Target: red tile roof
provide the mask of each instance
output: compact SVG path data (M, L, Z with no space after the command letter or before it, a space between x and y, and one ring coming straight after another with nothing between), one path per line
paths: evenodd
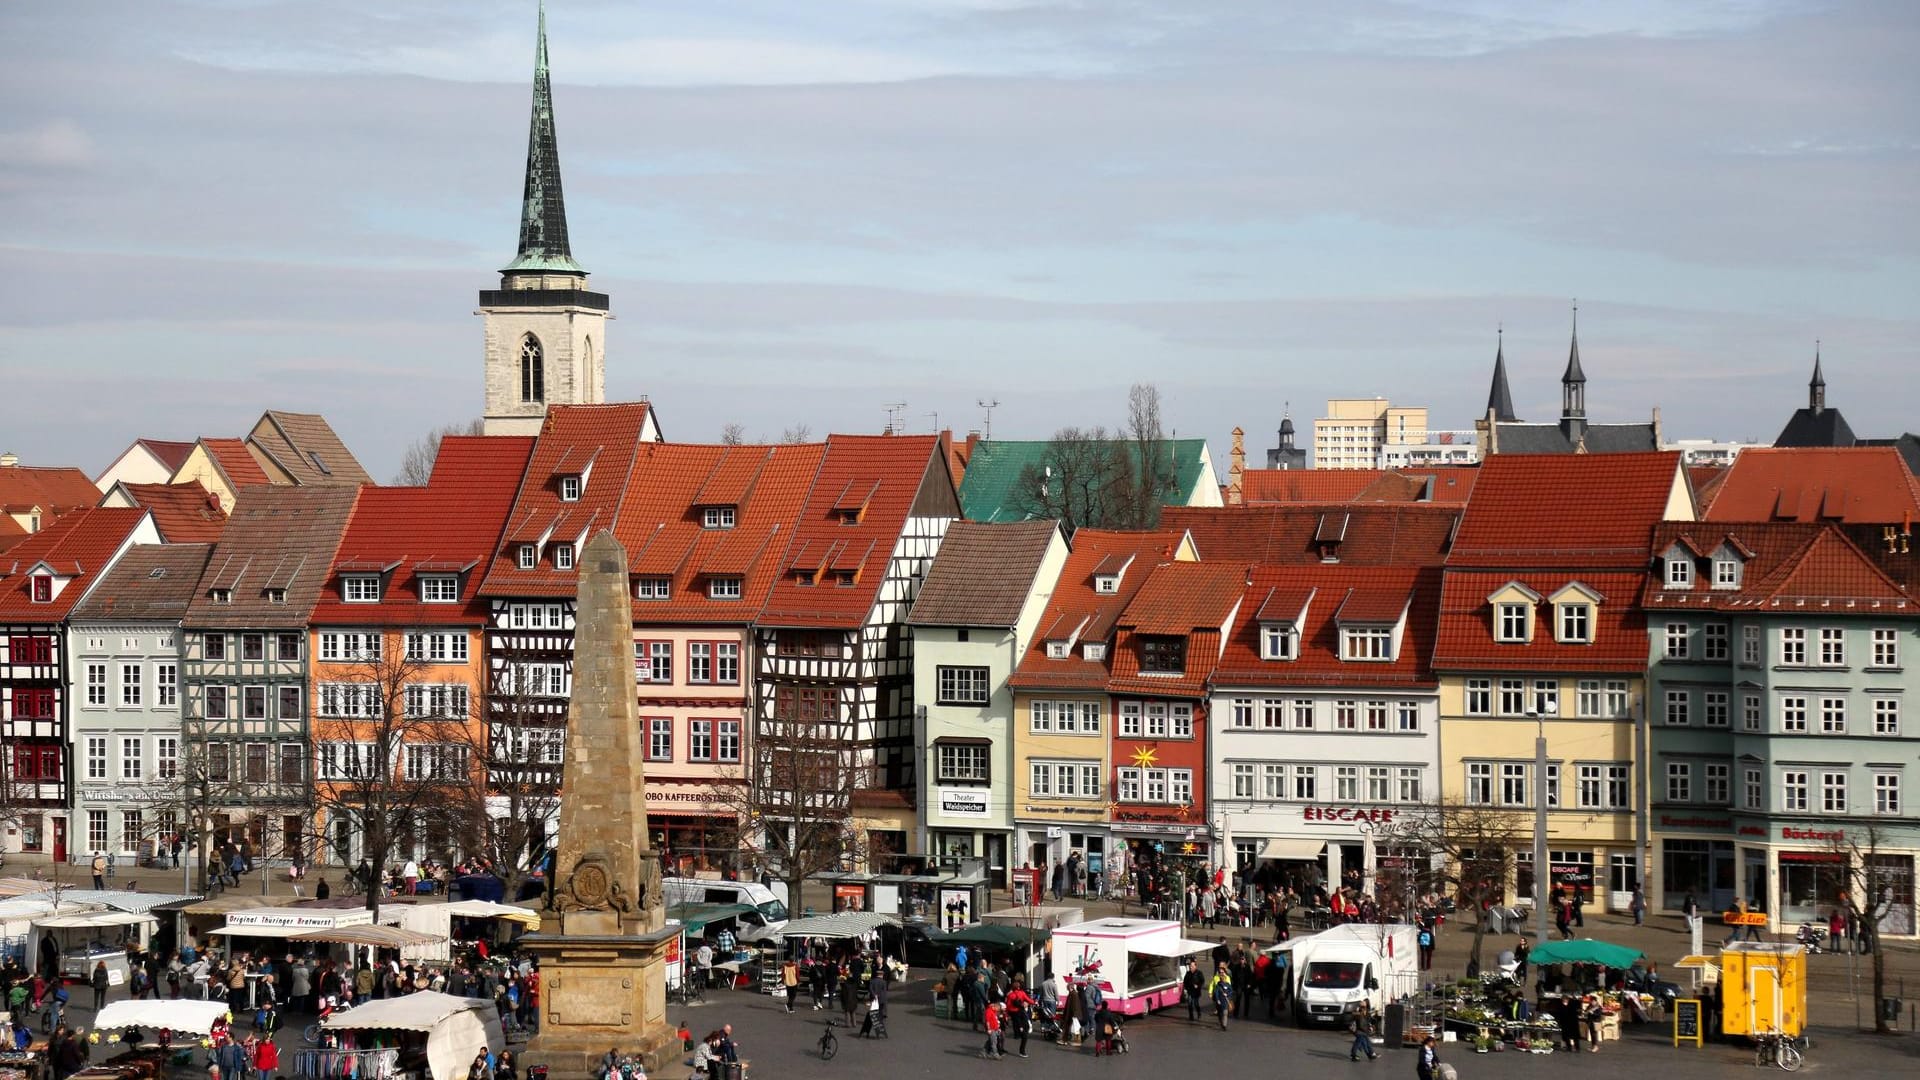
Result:
M1664 519L1680 472L1680 454L1672 452L1577 455L1495 455L1484 463L1446 563L1447 567L1561 567L1644 569L1651 529Z
M503 536L486 571L480 595L498 596L572 597L577 590L577 571L554 569L551 543L581 543L600 529L614 529L619 536L618 519L635 459L641 449L649 406L643 402L599 405L560 405L549 408L526 466ZM593 466L577 502L561 502L558 469L564 461L573 473L590 460ZM545 535L549 540L533 569L519 569L516 561L518 544L538 542Z
M826 447L818 443L773 446L649 443L640 447L620 510L617 537L627 549L633 577L670 577L668 600L635 600L633 616L638 624L682 623L744 625L754 620L784 567L782 562ZM710 600L705 583L712 576L741 577L742 593L740 600ZM732 506L736 512L730 529L705 529L703 507Z
M480 581L492 555L534 443L532 436L444 436L427 483L420 487L363 487L311 615L313 624L400 625L481 625L487 610L477 599ZM339 570L349 566L379 567L385 575L380 603L347 603L341 599ZM460 603L422 603L418 592L421 573L458 573L461 580Z
M8 549L0 562L0 622L57 623L67 616L148 514L143 508L89 507L68 512ZM70 579L50 603L33 603L31 595L31 571L43 563L56 575Z
M201 578L185 622L194 627L305 629L320 594L362 488L342 486L297 487L262 484L241 489L237 494L235 508ZM215 589L230 591L228 602L215 602ZM276 602L267 593L275 589L285 590L284 602Z
M163 540L168 543L210 543L218 540L228 518L218 499L196 480L181 484L118 484L133 504L152 511Z
M1087 642L1108 642L1118 617L1148 579L1154 566L1171 559L1184 537L1178 529L1138 532L1083 528L1074 533L1071 552L1026 655L1020 661L1009 682L1015 689L1076 689L1098 691L1106 687L1109 661L1087 661L1081 646ZM1115 554L1135 557L1114 594L1095 593L1094 569ZM1070 656L1061 660L1047 657L1048 640L1064 640L1077 631L1078 636Z
M1153 567L1141 589L1117 617L1108 692L1165 696L1201 696L1220 656L1222 631L1242 602L1248 568L1240 563L1170 562ZM1186 639L1184 672L1177 676L1142 673L1140 665L1142 637L1182 637Z
M1708 515L1710 507L1729 469L1727 466L1688 466L1686 470L1692 487L1698 515L1704 518Z
M1397 469L1315 470L1250 469L1242 473L1242 491L1245 504L1401 503L1424 502L1455 505L1467 503L1479 470L1473 467L1434 467Z
M1891 610L1920 615L1920 599L1837 526L1825 523L1706 523L1665 523L1654 533L1653 554L1661 557L1678 546L1696 559L1694 588L1670 590L1665 583L1664 564L1658 562L1647 574L1640 602L1649 609L1739 611L1784 606L1795 610L1806 604L1868 605L1867 610ZM1712 588L1711 558L1724 547L1743 562L1738 588Z
M172 441L144 438L135 440L163 465L176 472L185 462L190 455L195 444L191 441Z
M1438 683L1430 665L1442 583L1440 569L1433 567L1263 566L1252 568L1250 585L1213 680L1216 687L1253 688L1301 685L1325 685L1430 689ZM1364 597L1360 602L1375 613L1407 611L1406 622L1397 658L1388 662L1341 661L1337 615L1351 597ZM1299 658L1291 661L1261 660L1261 621L1293 622L1304 606L1306 614L1298 629Z
M823 580L817 585L803 584L801 571L812 569L785 559L758 621L776 627L852 628L864 622L878 595L894 547L925 483L952 486L945 464L946 451L939 436L832 435L794 530L792 551L813 553L827 543L829 569L854 569L855 582L847 587ZM957 508L957 501L950 493L941 503Z
M1831 521L1880 524L1904 522L1920 517L1920 488L1896 446L1838 448L1754 448L1741 453L1722 482L1706 516L1712 521Z
M1609 570L1592 572L1554 571L1512 572L1494 569L1465 569L1449 566L1445 571L1433 667L1440 671L1583 672L1626 674L1644 672L1649 654L1644 612L1633 602L1643 582L1643 573ZM1519 645L1495 642L1491 606L1486 599L1514 581L1547 599L1573 581L1607 598L1595 608L1592 644L1561 644L1555 640L1553 605L1544 601L1536 607L1532 642Z
M199 441L214 463L226 477L231 487L237 491L240 487L271 483L270 479L243 439L233 438L203 438Z
M45 467L8 465L0 467L0 512L25 512L38 506L44 513L43 522L73 509L97 505L101 493L80 469L69 467Z
M0 513L0 552L5 552L29 535L24 527L15 522L11 516Z
M1341 537L1334 553L1340 563L1355 565L1440 565L1447 557L1447 543L1462 513L1458 507L1418 504L1387 505L1220 507L1168 507L1162 510L1161 525L1190 532L1202 560L1273 564L1322 563L1322 549L1315 536Z

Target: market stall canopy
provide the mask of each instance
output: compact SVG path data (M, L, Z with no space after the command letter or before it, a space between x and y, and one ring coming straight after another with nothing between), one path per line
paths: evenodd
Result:
M443 906L452 915L465 918L496 918L518 923L530 930L538 930L542 920L538 913L528 908L498 903L482 899L470 899L449 902Z
M702 936L706 925L756 911L753 906L741 904L723 904L689 903L668 907L665 918L678 920L689 935Z
M385 948L400 948L405 946L426 944L442 940L438 935L386 925L358 925L301 932L288 935L287 941L336 943Z
M890 916L870 912L845 912L834 914L808 917L788 922L781 930L781 936L786 938L799 937L848 938L857 937L896 922Z
M928 935L936 946L957 946L962 944L1011 949L1043 944L1050 936L1050 931L1042 928L981 923L943 934Z
M180 907L178 911L188 916L226 915L231 912L271 906L286 901L284 896L242 895L229 894L199 900Z
M344 928L370 925L374 919L372 913L363 908L343 909L318 909L310 907L276 907L266 906L229 912L226 926L213 929L208 933L236 936L289 937L317 930L338 930Z
M11 898L47 892L50 886L48 882L39 879L16 877L0 878L0 898Z
M96 910L84 912L75 912L34 919L32 924L41 928L86 928L143 924L157 926L159 920L152 915L110 910Z
M427 1054L432 1080L464 1080L475 1057L482 1051L498 1052L507 1046L499 1024L497 1007L489 1000L459 997L432 991L423 991L390 998L373 1000L332 1015L322 1022L327 1029L390 1030L427 1032Z
M95 1030L113 1030L135 1027L204 1034L210 1033L215 1022L227 1013L229 1007L223 1002L176 999L129 999L110 1003L96 1015L93 1024Z
M1140 942L1128 942L1127 947L1128 951L1163 957L1183 957L1203 952L1208 952L1217 947L1216 943L1184 939L1157 941L1150 938Z
M1260 860L1299 861L1309 861L1321 859L1326 847L1326 841L1321 839L1275 838L1266 841L1259 854Z
M1571 939L1573 940L1543 942L1530 950L1527 957L1529 963L1535 965L1548 965L1564 963L1590 963L1613 969L1626 970L1646 955L1641 951L1592 939Z
M68 904L79 903L91 908L103 907L122 912L135 913L148 913L156 907L201 899L197 895L185 894L151 893L126 890L94 891L90 890L66 889L60 891ZM56 891L44 888L41 893L21 898L54 900Z

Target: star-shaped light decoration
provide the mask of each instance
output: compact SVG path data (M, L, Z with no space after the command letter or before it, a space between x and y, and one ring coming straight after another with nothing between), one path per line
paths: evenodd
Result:
M1133 751L1132 760L1135 765L1141 767L1152 767L1157 762L1157 754L1153 747L1145 746L1140 746Z

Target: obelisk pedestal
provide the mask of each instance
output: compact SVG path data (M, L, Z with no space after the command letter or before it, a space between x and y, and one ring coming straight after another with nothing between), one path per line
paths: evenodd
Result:
M540 1029L524 1055L528 1066L545 1065L552 1080L585 1080L608 1049L643 1055L650 1075L677 1064L681 1048L665 1016L665 959L674 934L665 927L659 855L650 848L645 809L645 782L632 651L632 623L626 553L608 531L595 534L582 551L575 625L572 691L568 711L553 887L540 932L521 938L521 947L538 961L540 972Z

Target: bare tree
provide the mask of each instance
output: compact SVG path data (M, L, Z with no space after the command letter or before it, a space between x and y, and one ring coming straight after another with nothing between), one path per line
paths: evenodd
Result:
M804 423L800 423L784 429L778 441L783 444L799 444L809 442L812 438L810 426Z
M315 799L330 823L342 819L353 822L352 837L335 832L330 845L343 862L350 861L354 839L375 880L407 840L424 835L450 843L464 826L459 797L479 783L472 752L472 686L463 680L447 678L448 668L429 661L427 635L387 634L379 651L336 666L319 681L315 727ZM367 887L367 907L378 917L382 889Z
M1130 388L1128 415L1124 432L1132 450L1121 464L1122 475L1118 493L1122 504L1120 509L1127 528L1152 528L1158 524L1160 510L1176 486L1175 463L1163 428L1159 390L1153 383L1136 383Z
M763 723L754 740L752 763L708 786L707 799L739 823L740 872L745 876L762 870L787 882L791 902L797 903L803 882L814 874L851 868L867 858L866 840L856 827L852 792L874 786L855 746L838 735L838 726L830 722L781 718Z
M466 789L458 798L474 849L485 854L505 884L507 897L514 898L527 877L543 864L557 816L565 730L564 699L535 694L528 680L514 677L518 666L510 654L489 680L482 707L485 724L472 748L485 782Z
M745 430L743 425L737 422L731 422L724 425L720 437L720 442L724 445L740 445L745 443Z
M184 739L170 773L157 773L137 785L127 799L141 811L142 838L167 843L177 829L185 843L186 871L193 874L199 892L206 893L220 874L212 871L218 846L233 839L237 826L228 812L255 802L258 792L233 766L232 747L227 741L190 736ZM260 831L262 849L275 834L263 827ZM254 853L262 859L271 854L263 849Z
M1890 915L1899 895L1906 889L1911 863L1906 854L1883 859L1882 848L1890 838L1879 824L1871 822L1834 831L1828 846L1841 861L1843 877L1839 901L1846 907L1848 918L1871 957L1871 993L1874 1033L1884 1035L1896 1033L1880 1006L1886 995L1886 961L1881 934L1881 923Z
M1455 800L1443 800L1398 812L1392 822L1383 827L1376 840L1384 845L1430 852L1435 858L1431 867L1398 871L1413 878L1395 884L1453 896L1458 910L1470 912L1475 924L1471 955L1475 969L1479 968L1482 946L1487 927L1486 909L1502 901L1518 864L1518 853L1531 847L1534 830L1528 813Z
M1152 384L1136 384L1130 389L1128 415L1120 431L1111 432L1103 426L1061 428L1054 433L1039 462L1026 465L1016 481L1012 505L1030 517L1059 519L1069 532L1084 527L1127 529L1156 528L1162 507L1177 486L1172 448L1163 433L1159 393Z
M484 421L477 418L464 423L444 425L421 436L404 451L401 464L392 481L394 485L417 486L426 484L431 474L441 440L448 435L484 435Z

